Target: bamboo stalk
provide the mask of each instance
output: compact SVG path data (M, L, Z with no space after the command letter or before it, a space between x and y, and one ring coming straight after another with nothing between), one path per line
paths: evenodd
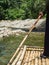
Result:
M35 60L34 58L32 62L33 64L31 65L35 65Z
M43 48L35 48L35 49L33 47L25 49L28 51L38 51L43 52ZM21 49L23 49L22 47Z
M7 65L11 65L13 61L20 49L22 45L26 39L28 35L26 35L22 42L20 44L16 51L12 57Z
M22 41L14 54L7 65L10 65L13 61L15 57L24 43L30 33L35 27L35 26L41 17L41 15L40 15L32 26L29 31L26 35Z
M22 51L21 49L18 55L14 61L13 61L12 65L15 65L17 62L22 53Z
M35 56L36 57L38 57L38 52L40 51L36 51Z
M39 46L27 46L27 48L34 48L39 49L43 49L43 47Z
M43 51L43 49L37 49L31 48L27 48L28 52L29 50L32 51Z
M35 23L33 24L28 33L29 36L30 33L35 27L37 23L41 17L41 14L37 19Z
M32 51L30 51L30 56L28 61L28 65L31 65L32 57Z
M45 65L45 60L46 59L42 58L42 65Z
M27 50L24 57L24 59L22 65L24 65L24 60L25 62L28 54Z
M25 54L26 50L26 46L24 46L23 52L19 60L16 65L21 65Z
M35 65L38 65L38 58L35 58Z
M38 55L40 57L41 52L39 50Z
M34 59L36 56L36 52L34 50L34 54L33 52L34 55Z
M39 58L39 65L42 65L41 58Z
M29 60L30 55L30 51L28 51L26 59L24 62L24 65L27 65Z
M30 65L32 64L33 57L32 59L33 52L31 50L29 61L31 61L27 64Z
M31 57L32 60L31 65L34 65L35 64L35 60L33 56L33 50L31 53L32 55L32 59Z
M46 65L49 65L49 58L46 58Z

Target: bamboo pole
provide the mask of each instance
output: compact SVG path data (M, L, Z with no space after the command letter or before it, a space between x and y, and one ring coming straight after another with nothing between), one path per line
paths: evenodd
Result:
M38 55L39 58L41 53L41 52L39 50Z
M33 51L43 51L43 49L39 49L27 48L27 51L30 51L28 50Z
M24 59L22 65L24 65L24 60L25 62L28 55L27 49L24 57Z
M49 65L49 58L46 58L46 65Z
M28 65L28 63L30 55L30 51L28 51L26 59L24 62L24 65Z
M27 50L26 51L23 61L22 65L24 65L24 61L26 60L27 54L28 53Z
M38 57L38 52L40 51L35 51L35 57Z
M31 60L32 59L31 65L34 65L35 64L35 60L33 56L33 51L31 51L32 56Z
M29 59L28 65L31 65L32 61L32 56L33 52L31 51Z
M42 49L44 48L40 46L28 46L27 44L27 48L34 48L39 49L37 48Z
M41 58L39 58L39 65L42 65Z
M14 59L17 54L24 43L30 33L35 27L35 26L41 17L41 15L40 15L32 26L29 31L26 35L22 41L14 54L7 65L11 65Z
M19 60L16 65L21 65L22 62L26 51L26 47L25 45L23 51L22 55L21 55Z
M38 65L38 58L35 58L35 65Z
M34 51L43 52L43 48L37 48L39 47L36 48L32 46L33 47L28 47L28 45L26 50L29 51ZM21 49L23 49L22 47Z
M11 65L15 65L17 62L22 53L22 50L20 50L20 51L16 58Z
M45 65L46 60L43 58L42 59L42 65Z
M30 53L28 61L28 65L32 64L31 63L31 50Z

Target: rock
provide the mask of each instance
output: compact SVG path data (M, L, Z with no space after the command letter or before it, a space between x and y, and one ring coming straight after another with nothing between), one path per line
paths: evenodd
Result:
M12 35L10 34L14 34L18 35L15 33L20 32L25 32L30 29L30 28L34 23L36 20L37 19L28 19L24 20L16 20L12 21L8 20L2 20L0 23L0 37L5 36ZM41 31L45 30L45 20L47 19L40 19L38 23L37 23L35 27L36 27L35 29L36 31L39 30L37 31L43 30Z

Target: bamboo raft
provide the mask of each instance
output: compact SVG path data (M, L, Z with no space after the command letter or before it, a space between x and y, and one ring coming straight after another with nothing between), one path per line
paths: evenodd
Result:
M42 58L41 59L40 54L43 53L43 48L37 47L27 46L23 46L25 47L21 48L17 56L14 60L11 65L49 65L49 59L47 58Z
M20 44L16 50L14 54L7 65L49 65L49 59L47 58L42 58L41 59L40 54L43 53L43 48L37 47L29 47L25 45L26 46L22 47L25 41L31 32L35 27L41 17L41 15L39 15L39 16L35 22L32 26L29 31L25 36Z

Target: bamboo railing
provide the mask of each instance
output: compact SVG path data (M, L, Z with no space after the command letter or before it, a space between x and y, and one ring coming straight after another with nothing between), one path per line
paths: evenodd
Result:
M39 16L35 22L32 26L29 31L25 36L19 46L16 50L16 51L12 57L7 65L11 65L17 54L24 43L30 33L35 27L37 23L41 17L41 15L39 15Z

